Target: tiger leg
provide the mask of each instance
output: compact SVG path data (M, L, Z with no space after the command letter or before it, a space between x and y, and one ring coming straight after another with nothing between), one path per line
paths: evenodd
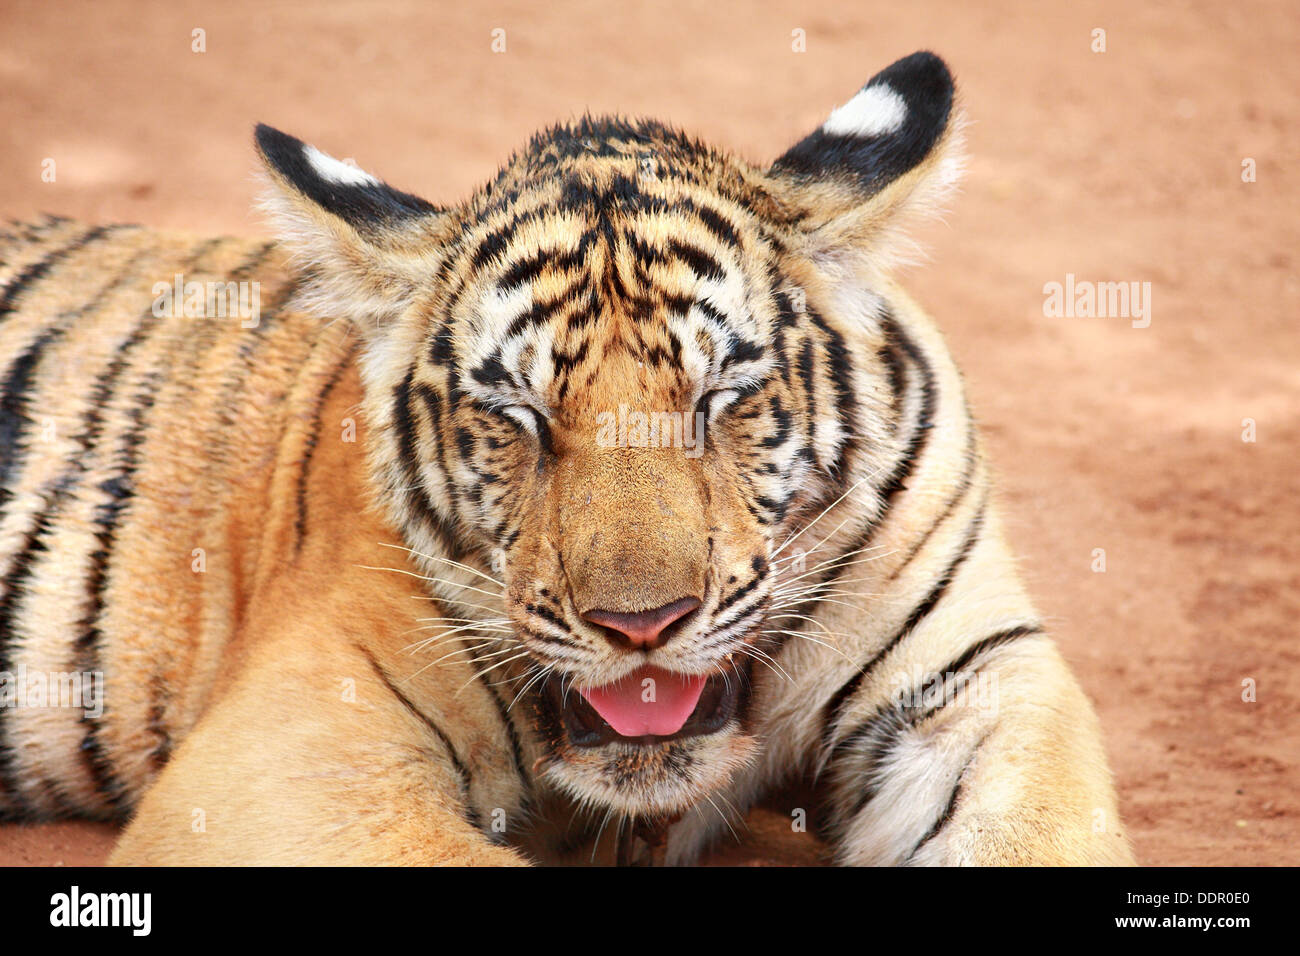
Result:
M1129 865L1133 862L1127 839L1121 831L1116 801L1094 711L1053 645L1033 628L1018 634L1015 629L967 662L972 670L939 676L927 695L902 695L881 706L837 743L827 768L832 840L837 861L849 865Z
M414 675L419 665L393 647L393 637L366 636L356 609L340 605L327 594L320 601L283 599L276 617L294 622L273 635L259 635L249 649L247 661L181 744L144 796L110 860L114 864L185 865L270 864L420 864L519 865L527 862L520 854L492 841L521 820L523 784L493 705L479 697L487 691L476 684L456 698L452 692L465 683L464 667ZM381 583L368 593L372 608ZM324 608L313 616L307 605Z

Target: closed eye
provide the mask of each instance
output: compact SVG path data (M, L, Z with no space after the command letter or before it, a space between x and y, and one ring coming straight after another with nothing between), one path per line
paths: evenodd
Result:
M697 405L695 411L704 413L709 424L713 424L721 414L739 398L741 393L738 389L730 388L723 388L710 390L704 393Z
M472 401L472 407L480 414L499 421L505 421L518 431L524 432L536 439L545 452L553 455L553 448L548 421L545 416L529 405L507 404L494 405L481 401Z
M741 400L749 397L761 391L767 382L751 380L733 383L720 387L709 389L704 392L696 406L696 412L704 412L707 416L706 421L710 424L714 423L725 411Z
M514 421L524 430L536 438L543 451L553 456L554 452L548 420L539 412L530 406L509 405L498 408L497 413Z

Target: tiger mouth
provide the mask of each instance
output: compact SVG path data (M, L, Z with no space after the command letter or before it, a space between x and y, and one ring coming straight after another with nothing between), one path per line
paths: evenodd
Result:
M645 732L627 733L615 728L588 697L604 689L598 688L584 692L565 686L562 677L552 677L547 680L544 694L548 702L559 714L570 743L576 747L591 748L616 743L650 747L685 738L710 735L719 732L736 716L749 689L744 672L738 669L714 674L702 681L693 707L677 729L665 733L663 721L646 721ZM623 679L636 685L641 674L654 669L643 668ZM628 724L615 718L625 732L630 729ZM674 675L683 680L690 680L682 675ZM670 719L667 726L677 722Z

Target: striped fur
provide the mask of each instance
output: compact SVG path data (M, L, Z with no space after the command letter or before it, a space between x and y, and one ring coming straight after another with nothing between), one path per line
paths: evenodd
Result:
M442 210L265 126L257 132L280 243L192 239L49 219L0 237L0 672L103 674L103 712L45 705L0 708L0 814L14 819L83 815L132 820L113 858L119 863L516 863L598 853L602 831L658 841L668 863L689 863L764 793L797 776L816 781L811 820L842 864L1113 863L1129 860L1095 718L1024 594L1002 536L982 449L957 372L934 325L891 279L909 217L934 210L961 170L960 131L948 70L930 54L898 61L768 169L757 168L655 123L590 118L540 133L463 205ZM709 730L647 745L576 738L568 699L646 664L724 682L729 706ZM181 273L186 281L258 281L259 321L157 315L153 288ZM700 600L670 641L647 653L618 646L584 617L593 608L627 614L686 597ZM648 448L610 440L609 422L636 413L704 422L702 445Z

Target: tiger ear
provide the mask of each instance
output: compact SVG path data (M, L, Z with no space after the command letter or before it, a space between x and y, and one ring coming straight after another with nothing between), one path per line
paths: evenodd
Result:
M887 268L900 260L912 259L915 248L903 235L903 228L918 214L937 214L960 177L964 164L960 118L954 109L955 87L946 63L930 52L918 52L899 60L873 77L849 102L833 111L822 126L792 147L774 163L769 172L779 193L795 210L815 258L836 260L864 255L873 267Z
M347 317L367 331L393 321L407 308L430 273L447 217L442 211L419 197L394 189L375 177L274 128L261 124L256 127L256 144L271 184L258 205L267 213L280 240L291 249L305 281L300 295L302 306L330 317Z

